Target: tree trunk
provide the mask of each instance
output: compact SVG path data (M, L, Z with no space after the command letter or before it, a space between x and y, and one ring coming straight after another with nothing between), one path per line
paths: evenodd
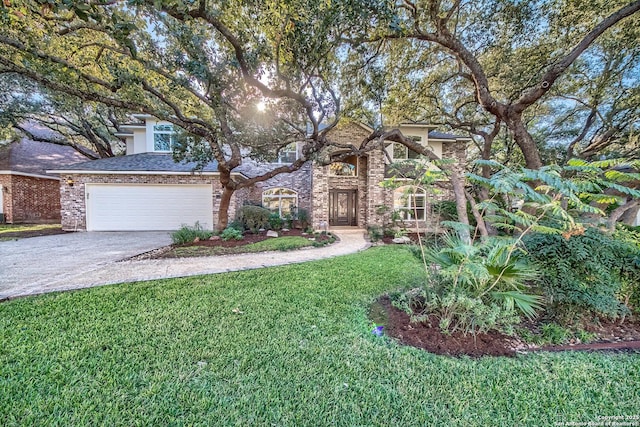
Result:
M607 221L607 229L610 233L614 233L617 221L621 218L623 214L629 210L634 208L640 204L640 199L636 199L630 201L623 205L618 207L612 211Z
M530 169L540 169L543 165L537 145L523 123L521 114L509 112L507 117L505 119L507 126L513 134L515 142L520 148L525 159L526 167Z
M223 231L228 226L229 210L230 202L235 190L233 187L228 185L223 187L220 203L218 211L218 223L215 229L219 232Z
M458 222L459 222L467 226L467 228L460 228L458 231L458 235L463 242L467 244L471 244L471 238L469 228L469 221L467 211L467 200L465 194L465 183L463 175L459 165L453 165L449 170L450 174L450 178L452 185L456 203L456 208L458 216Z

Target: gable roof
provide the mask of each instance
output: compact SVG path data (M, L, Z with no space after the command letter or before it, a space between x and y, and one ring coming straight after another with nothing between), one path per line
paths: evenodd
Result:
M218 163L215 161L210 162L201 169L197 170L197 162L175 162L171 153L140 153L134 154L95 160L75 164L50 172L65 173L113 174L189 174L193 173L208 174L218 174Z
M71 147L49 143L34 141L25 137L19 140L0 146L0 172L19 174L32 175L47 178L56 179L57 177L51 175L48 170L64 167L87 160L87 158L79 153Z

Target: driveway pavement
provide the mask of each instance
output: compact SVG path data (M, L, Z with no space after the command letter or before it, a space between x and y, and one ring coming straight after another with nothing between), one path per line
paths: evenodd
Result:
M171 243L170 233L165 232L78 232L72 233L4 241L0 241L0 300L9 297L39 293L48 288L55 288L55 284L73 283L97 270L101 270L116 261L160 247Z
M126 258L170 244L169 234L160 232L114 233L78 233L23 239L16 241L0 242L0 300L22 296L109 284L245 270L303 262L343 255L366 249L369 245L364 238L364 229L334 230L340 241L322 248L308 248L287 252L272 252L206 257L133 261L120 261Z

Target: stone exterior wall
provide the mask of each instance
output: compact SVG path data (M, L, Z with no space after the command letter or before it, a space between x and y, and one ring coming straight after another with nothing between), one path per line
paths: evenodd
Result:
M205 175L158 175L108 174L101 175L87 174L65 175L60 185L61 214L62 228L69 231L78 230L86 230L86 210L85 185L94 183L127 184L208 184L212 185L213 209L213 217L214 225L218 220L218 211L222 189L217 176ZM229 212L232 219L237 205L237 197L233 197L231 202ZM65 180L70 176L74 182L73 186L68 185Z
M0 184L3 188L3 201L5 221L9 223L54 223L60 221L60 215L59 180L40 178L18 175L0 175Z
M297 192L298 196L298 208L307 210L309 214L312 208L311 197L312 193L311 182L312 181L311 172L312 167L311 162L307 162L302 168L297 171L278 175L266 181L257 183L254 186L238 191L238 203L240 207L245 201L257 204L262 204L262 193L266 190L277 188L284 188L291 189ZM262 167L266 173L268 167L273 167L273 165L256 165L255 168L258 172L256 174L260 173Z
M357 177L345 177L331 176L328 166L314 166L312 173L312 206L311 225L316 228L321 228L321 225L329 222L329 191L333 189L357 190L358 204L358 226L365 227L368 221L371 189L370 181L377 178L371 175L371 158L376 156L377 152L372 152L369 156L358 158ZM329 136L330 140L337 143L358 145L361 141L369 135L369 131L355 123L347 123L330 131ZM382 168L382 175L385 169Z

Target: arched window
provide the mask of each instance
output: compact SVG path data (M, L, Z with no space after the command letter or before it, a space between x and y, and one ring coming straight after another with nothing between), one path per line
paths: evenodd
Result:
M334 176L349 176L353 177L357 176L357 156L349 156L341 162L335 162L330 165L330 174Z
M425 190L419 187L413 186L405 186L397 188L394 192L394 210L399 212L403 220L425 220L426 216L426 203L427 199Z
M294 215L298 200L297 192L293 190L285 188L272 188L264 191L262 195L262 203L264 207L275 213L278 213L282 218L286 215Z

